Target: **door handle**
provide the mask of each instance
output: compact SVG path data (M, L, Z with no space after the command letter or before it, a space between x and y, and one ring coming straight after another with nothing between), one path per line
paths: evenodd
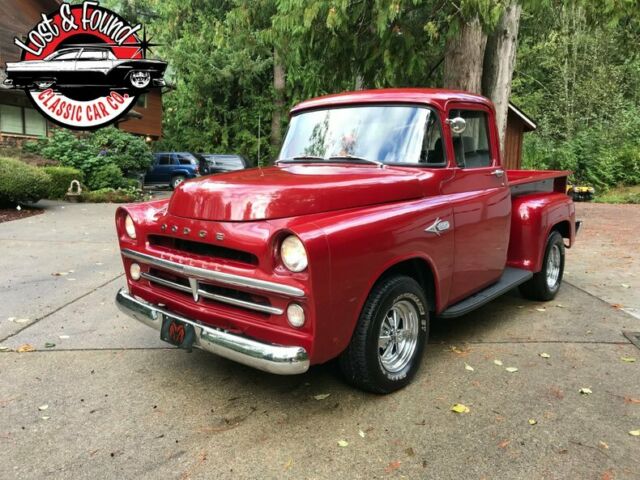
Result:
M504 171L503 169L497 169L493 171L492 170L491 174L497 176L495 177L501 178L503 177L505 172Z

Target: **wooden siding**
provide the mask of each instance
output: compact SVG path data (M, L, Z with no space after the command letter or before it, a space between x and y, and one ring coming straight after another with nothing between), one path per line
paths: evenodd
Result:
M505 138L503 165L505 169L521 169L522 153L522 145L524 130L524 125L521 119L511 111L509 110L507 120L507 128Z
M133 110L143 116L139 119L130 119L122 122L118 125L121 130L140 135L150 136L155 140L159 139L162 135L162 98L160 90L153 90L147 93L146 107L134 106Z
M14 36L23 37L39 22L41 13L48 13L55 10L59 7L60 2L53 0L0 0L0 31L0 64L4 67L5 62L20 61L21 49L14 44Z

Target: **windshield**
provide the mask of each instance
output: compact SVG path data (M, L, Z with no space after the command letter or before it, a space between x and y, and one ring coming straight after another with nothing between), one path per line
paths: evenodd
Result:
M278 160L320 161L332 159L354 160L358 159L386 163L425 163L427 157L423 145L431 135L424 135L428 125L433 128L435 116L429 109L415 106L400 105L390 106L360 106L311 111L300 113L292 118L280 155ZM433 145L426 145L427 154Z

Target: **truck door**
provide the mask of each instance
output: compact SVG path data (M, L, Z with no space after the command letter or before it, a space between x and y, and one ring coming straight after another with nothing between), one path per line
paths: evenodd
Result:
M505 269L510 230L511 198L504 171L501 167L494 113L487 107L480 104L455 104L450 106L447 113L448 119L445 131L449 143L448 148L453 176L443 187L443 193L451 195L455 233L453 279L449 299L453 303L497 281ZM462 117L467 125L461 133L453 133L449 125L452 119Z

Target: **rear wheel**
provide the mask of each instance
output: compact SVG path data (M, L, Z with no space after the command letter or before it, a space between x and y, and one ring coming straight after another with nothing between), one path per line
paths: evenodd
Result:
M521 293L528 299L542 301L548 301L553 299L559 290L562 280L564 268L565 254L564 240L558 231L553 231L549 236L546 244L542 270L534 275L530 280L520 286Z
M418 370L424 348L427 342L429 324L428 307L424 292L418 283L410 277L402 276L393 276L382 280L374 287L367 300L361 314L350 344L340 358L341 369L348 382L361 389L377 393L390 393L407 385Z

